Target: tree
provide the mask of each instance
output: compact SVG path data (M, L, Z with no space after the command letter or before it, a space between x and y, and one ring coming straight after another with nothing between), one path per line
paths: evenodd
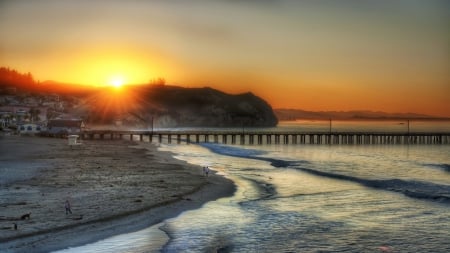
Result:
M149 84L151 85L164 86L166 84L166 80L164 78L158 77L160 78L155 78L157 79L150 80Z

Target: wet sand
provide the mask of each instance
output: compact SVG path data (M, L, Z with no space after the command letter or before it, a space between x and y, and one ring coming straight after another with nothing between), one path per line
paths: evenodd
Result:
M66 139L18 136L0 136L0 252L45 252L90 243L117 234L135 231L160 222L168 218L173 217L186 210L197 208L208 201L232 195L235 189L233 182L214 174L207 177L203 177L201 168L172 158L170 153L158 151L154 144L134 142L124 140L86 141L81 145L70 148ZM64 202L70 201L72 214L66 214ZM21 219L21 215L31 213L29 219ZM18 227L15 231L14 222Z

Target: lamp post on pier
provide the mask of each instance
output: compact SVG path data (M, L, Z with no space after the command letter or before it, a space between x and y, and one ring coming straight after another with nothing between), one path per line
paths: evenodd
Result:
M154 119L152 115L151 120L151 133L153 136L154 128Z
M329 118L329 132L331 135L332 127L332 120L333 119Z
M407 132L409 136L410 133L410 121L408 118L407 123Z

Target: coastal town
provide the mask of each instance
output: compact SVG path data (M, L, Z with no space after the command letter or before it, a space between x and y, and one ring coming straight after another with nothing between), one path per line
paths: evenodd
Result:
M70 114L70 111L76 106L79 101L76 97L63 97L57 94L42 94L22 91L12 86L0 87L0 130L5 134L36 135L40 134L61 135L80 132L84 125L83 121L79 118Z

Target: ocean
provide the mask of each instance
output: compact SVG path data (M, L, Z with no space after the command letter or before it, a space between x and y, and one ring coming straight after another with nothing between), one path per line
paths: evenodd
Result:
M228 145L216 143L182 144L161 143L160 150L173 152L175 158L202 166L207 166L237 183L237 190L234 196L207 203L200 209L185 212L178 216L146 229L132 233L115 236L92 244L60 251L65 252L450 252L450 145L388 145L384 144L370 145L342 145L278 144ZM332 122L332 128L337 131L405 131L407 123L398 121L368 122L357 121ZM280 124L278 130L296 129L329 131L329 122L299 121ZM450 132L450 122L410 122L410 131L437 132Z

